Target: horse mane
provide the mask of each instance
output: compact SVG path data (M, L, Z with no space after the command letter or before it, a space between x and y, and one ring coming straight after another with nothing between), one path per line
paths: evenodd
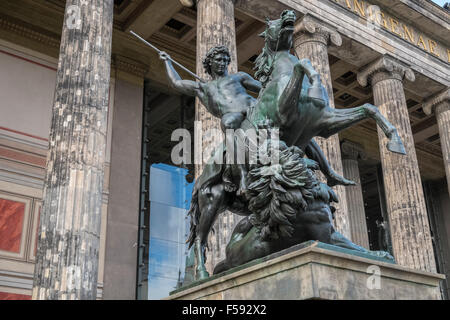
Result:
M284 142L279 141L279 164L270 166L260 163L248 173L249 209L252 213L249 217L250 222L258 231L263 241L292 237L294 231L298 213L307 211L310 204L317 200L322 201L330 206L332 211L331 202L338 202L337 196L331 188L317 179L313 170L309 168L304 156L304 152L298 147L287 147Z

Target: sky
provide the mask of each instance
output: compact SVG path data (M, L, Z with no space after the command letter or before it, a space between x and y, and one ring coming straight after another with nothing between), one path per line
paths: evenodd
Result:
M433 2L441 6L443 6L447 0L432 0Z

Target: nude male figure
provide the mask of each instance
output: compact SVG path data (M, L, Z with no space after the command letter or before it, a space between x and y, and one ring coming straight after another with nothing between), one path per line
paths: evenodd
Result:
M242 122L245 118L248 108L254 104L255 99L245 91L247 90L257 93L261 90L261 83L246 73L240 72L233 74L228 74L228 67L231 60L228 48L222 46L218 46L209 50L203 62L203 65L206 71L213 79L208 82L198 82L187 80L183 80L175 70L171 62L167 53L161 52L160 57L165 63L167 74L170 82L173 87L184 94L198 97L202 103L211 114L221 119L221 127L224 132L228 129L236 130L240 128ZM247 172L244 164L236 164L233 168L239 177L239 187L237 191L238 196L243 195L246 189L246 182L245 180ZM226 135L227 145L235 144L234 137ZM235 191L233 185L229 183L225 185L229 192Z

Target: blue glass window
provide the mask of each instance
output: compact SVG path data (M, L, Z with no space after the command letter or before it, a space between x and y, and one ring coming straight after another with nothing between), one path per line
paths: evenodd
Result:
M176 289L184 279L186 257L187 255L187 245L185 242L187 238L189 230L189 220L187 217L187 212L189 208L193 185L186 182L185 177L188 170L163 164L151 165L150 176L150 223L148 285L148 299L160 299L168 296L170 292Z

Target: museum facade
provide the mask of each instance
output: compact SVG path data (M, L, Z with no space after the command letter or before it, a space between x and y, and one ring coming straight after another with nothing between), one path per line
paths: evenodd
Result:
M351 108L372 102L398 130L408 155L402 156L387 152L385 136L372 119L319 142L332 167L346 178L357 182L356 186L334 188L340 198L335 215L336 228L355 243L368 249L391 251L399 265L450 277L450 12L428 0L132 0L18 0L0 1L0 247L0 299L160 299L184 283L191 281L190 254L185 243L189 222L186 216L192 189L192 177L201 174L202 165L178 165L171 161L172 148L178 143L171 135L179 127L194 132L194 121L200 121L203 130L220 127L220 121L209 114L198 101L174 91L168 84L163 63L157 53L131 35L132 30L202 78L208 78L200 61L212 46L226 45L231 51L230 72L244 71L252 75L255 60L264 46L264 40L257 36L265 30L266 17L277 20L283 10L290 9L297 13L292 54L308 59L319 73L335 108ZM209 241L208 270L224 258L224 249L239 217L224 213L219 217ZM214 142L214 138L194 135L191 145L206 147ZM442 297L449 299L450 282L446 280L441 283ZM192 79L186 72L180 71L181 77Z

